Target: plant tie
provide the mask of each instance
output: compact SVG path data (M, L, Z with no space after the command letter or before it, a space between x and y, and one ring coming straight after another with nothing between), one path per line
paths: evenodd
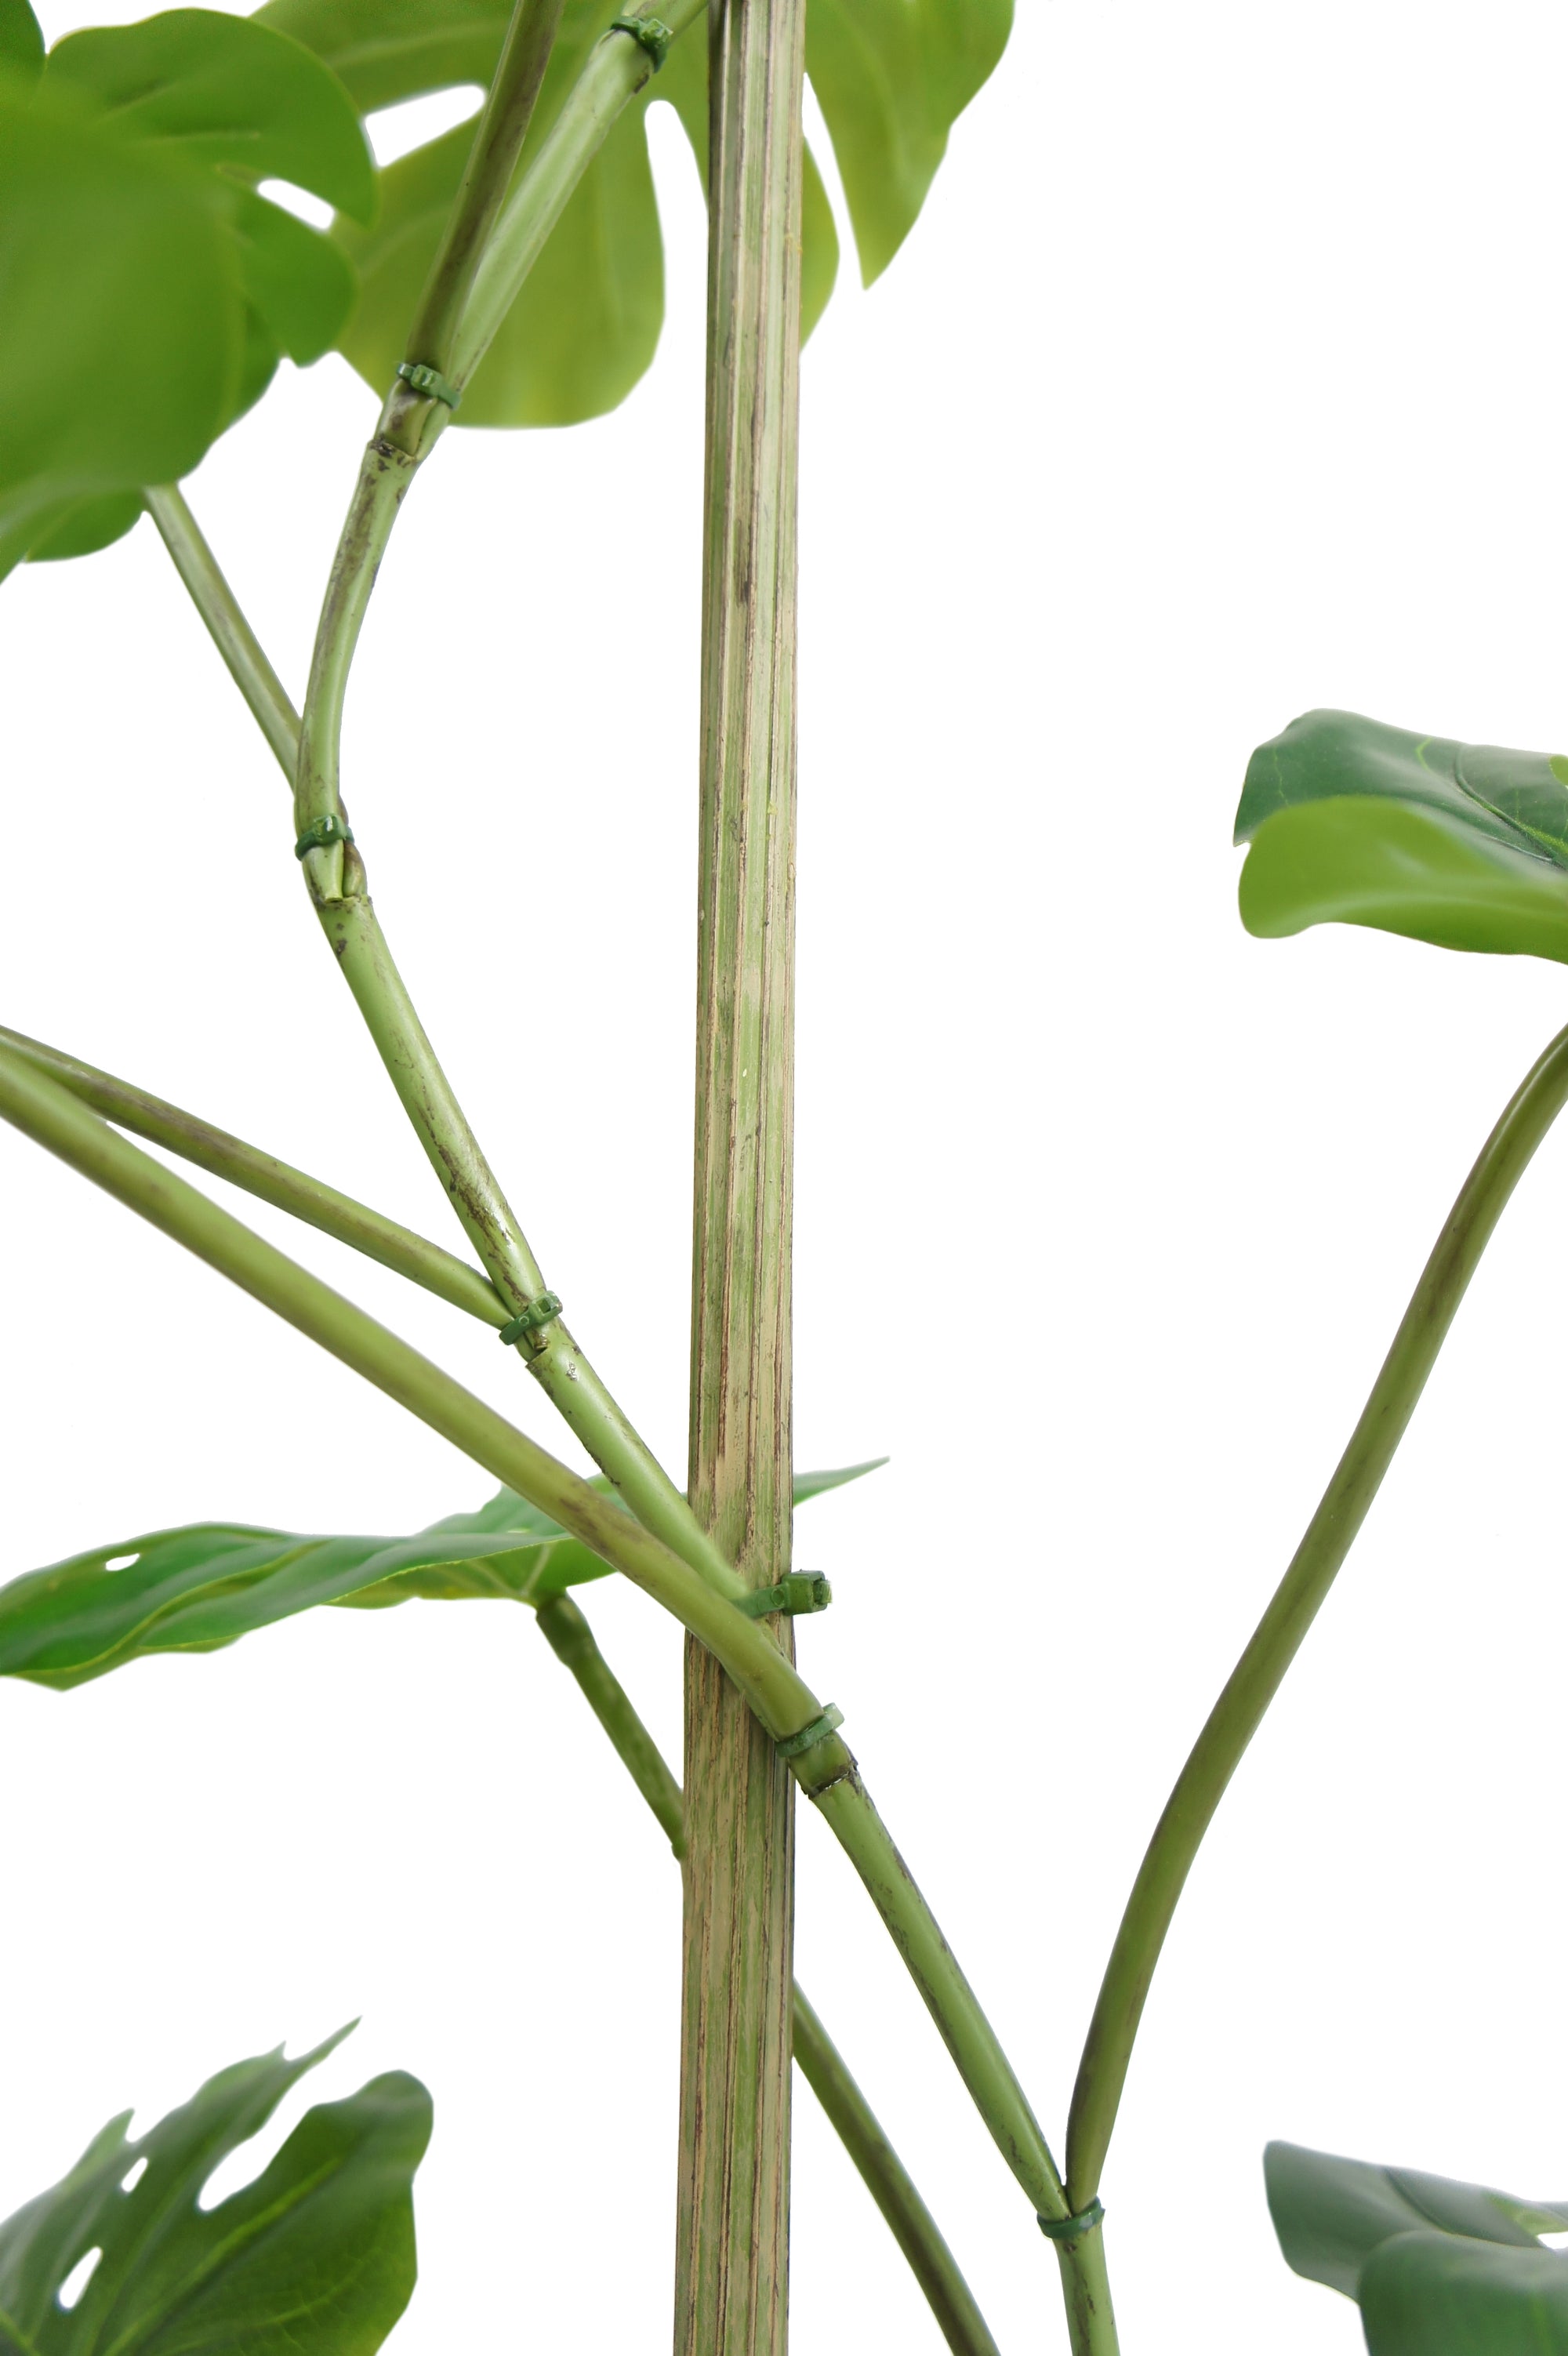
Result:
M396 375L422 396L440 402L455 412L460 403L461 392L444 374L430 365L403 361L398 366Z
M749 1618L757 1618L777 1612L790 1616L807 1615L825 1610L832 1601L832 1586L823 1573L804 1571L789 1573L782 1580L736 1599L736 1608Z
M351 844L355 839L345 819L336 814L328 812L310 822L298 838L294 848L296 859L303 861L311 850L325 848L336 842Z
M542 1292L500 1329L498 1337L504 1345L511 1346L527 1333L552 1321L561 1313L563 1302L553 1292L547 1290Z
M1063 2218L1051 2218L1037 2213L1037 2222L1043 2234L1053 2242L1063 2243L1079 2238L1096 2228L1101 2222L1105 2212L1100 2199L1095 2195L1085 2209L1076 2214Z
M652 70L656 74L664 62L675 35L671 27L657 17L625 14L617 16L607 29L610 32L627 33L640 45L652 60Z
M843 1725L843 1714L835 1705L830 1704L805 1727L793 1735L777 1740L774 1747L780 1759L789 1762L795 1761Z

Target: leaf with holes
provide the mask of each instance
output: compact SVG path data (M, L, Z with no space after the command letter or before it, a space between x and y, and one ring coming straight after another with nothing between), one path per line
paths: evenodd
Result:
M401 2072L379 2076L345 2101L312 2107L255 2181L204 2212L197 2202L221 2161L257 2134L295 2083L340 2043L346 2029L294 2062L277 2051L225 2069L140 2138L127 2137L130 2112L108 2123L67 2177L0 2225L0 2351L14 2356L101 2356L134 2347L138 2356L188 2356L222 2350L244 2356L373 2356L405 2309L417 2275L411 2184L430 2136L432 2104L423 2085ZM68 2309L58 2294L96 2251L81 2294Z
M300 44L251 21L201 9L177 9L134 25L70 34L48 53L26 110L34 144L53 123L148 169L164 165L197 220L196 234L220 245L228 300L214 300L210 333L223 337L222 397L199 435L178 439L114 487L38 500L5 553L51 559L88 552L121 536L141 511L132 487L188 472L212 438L261 395L284 353L303 366L331 348L355 301L354 272L340 246L255 193L262 178L286 179L362 220L374 211L374 173L357 113L337 78ZM121 337L119 363L97 359L95 344L62 359L48 352L38 370L51 396L131 409L156 404L167 388L178 414L182 340L163 302L142 334ZM91 185L80 174L68 244L61 223L50 247L64 247L43 283L58 320L91 314L111 283L127 309L146 290L145 273L124 260L124 231L114 220L81 219ZM9 190L9 238L43 242L49 216L42 191ZM0 54L27 48L25 25L1 16ZM8 339L25 345L27 321L7 317ZM170 262L162 273L178 284L180 269Z
M700 27L678 39L658 78L621 117L588 169L466 395L457 423L475 425L564 424L604 412L620 402L650 364L663 318L662 250L646 144L646 107L660 99L674 106L706 178L707 45ZM1011 25L1012 0L810 0L807 58L843 176L866 282L879 274L912 225L945 151L949 128L998 61ZM316 48L367 111L461 84L489 84L509 13L508 0L268 0L261 18ZM362 279L360 303L340 348L377 391L389 385L474 134L467 123L382 173L382 210L371 233L338 228ZM587 56L616 14L616 0L568 0L521 167L526 169ZM838 264L837 233L817 165L807 148L802 195L802 334L808 336L830 296Z
M1250 933L1275 938L1330 920L1369 926L1460 950L1530 954L1568 962L1568 760L1419 735L1341 712L1309 712L1252 755L1236 822L1236 841L1251 844L1240 885L1240 913Z
M236 1525L201 1524L126 1539L21 1576L0 1589L0 1673L65 1690L149 1654L217 1650L254 1631L322 1604L384 1608L413 1600L505 1600L537 1606L575 1586L609 1575L609 1566L546 1515L505 1488L477 1512L454 1515L409 1537L312 1536ZM886 1459L837 1470L799 1474L794 1484L797 1504L860 1477Z
M1264 2153L1269 2206L1285 2259L1297 2274L1340 2291L1359 2304L1369 2356L1568 2356L1568 2256L1542 2245L1540 2236L1568 2232L1568 2204L1528 2202L1492 2190L1414 2171L1369 2165L1275 2142Z

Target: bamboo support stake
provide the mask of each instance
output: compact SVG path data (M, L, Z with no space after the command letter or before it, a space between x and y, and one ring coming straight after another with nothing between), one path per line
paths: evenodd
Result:
M711 12L708 366L703 600L693 1288L689 1495L699 1518L750 1586L770 1585L790 1567L790 1263L795 750L795 555L803 32L802 0L719 0ZM710 1654L689 1644L686 1668L684 1918L675 2356L785 2356L788 2317L790 2004L793 1917L793 1808L791 1778Z

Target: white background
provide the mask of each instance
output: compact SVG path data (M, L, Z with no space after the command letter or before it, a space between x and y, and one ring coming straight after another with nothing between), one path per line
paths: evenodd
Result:
M832 1571L839 1601L800 1646L1059 2146L1078 2048L1126 1888L1173 1775L1328 1475L1444 1213L1495 1114L1568 1009L1554 967L1460 957L1344 928L1261 945L1236 920L1230 816L1251 747L1320 702L1473 740L1564 743L1564 16L1545 0L1025 1L1010 53L964 122L913 241L869 296L845 283L804 362L797 1408L801 1465L890 1453L889 1469L801 1518L797 1558ZM1 1690L0 2214L51 2179L122 2104L150 2118L230 2058L365 2018L311 2093L404 2065L434 2089L437 2131L417 2189L422 2279L395 2353L667 2346L675 2118L679 1876L577 1697L521 1612L424 1606L304 1618L213 1658L146 1663L73 1694ZM1367 1531L1217 1819L1160 1967L1105 2183L1113 2280L1128 2353L1351 2351L1354 2309L1287 2273L1273 2244L1258 2161L1270 2135L1561 2196L1568 2188L1563 1765L1565 1131L1544 1148L1505 1220ZM657 367L618 416L569 434L450 435L408 506L373 608L348 712L346 787L390 933L432 1031L583 1340L671 1465L684 1459L703 229L696 183L667 110L653 119L670 256L670 317ZM185 1101L433 1234L442 1212L299 890L281 784L146 525L109 554L5 584L4 1019ZM112 1537L208 1515L323 1529L406 1529L484 1495L484 1475L26 1142L5 1140L5 1576ZM952 2238L1006 2352L1064 2347L1053 2265L859 1891L807 1811L800 1831L799 1969ZM294 692L373 396L334 360L281 384L195 477L191 500ZM802 2088L798 2104L793 2332L800 2350L940 2347L882 2226ZM485 1332L301 1230L291 1247L569 1455L545 1406ZM678 1756L680 1639L636 1594L607 1581L585 1600L607 1653ZM103 15L60 0L49 33Z

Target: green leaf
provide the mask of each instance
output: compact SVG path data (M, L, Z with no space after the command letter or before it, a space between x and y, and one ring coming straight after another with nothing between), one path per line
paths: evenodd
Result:
M221 2350L234 2356L372 2356L406 2308L416 2276L411 2181L430 2137L431 2101L418 2081L398 2072L378 2077L348 2100L312 2108L258 2179L205 2213L196 2204L220 2163L258 2132L293 2085L339 2043L347 2029L295 2062L276 2052L231 2066L138 2139L127 2138L130 2112L110 2122L65 2179L0 2225L0 2335L32 2356L101 2356L134 2348L137 2356L192 2356ZM59 2305L59 2287L94 2248L102 2253L77 2305L69 2311Z
M806 68L827 123L851 215L865 284L869 285L888 264L913 226L945 154L950 126L995 69L1011 30L1014 0L809 0L806 30Z
M30 562L59 561L95 552L123 537L133 528L145 509L141 492L110 494L79 501L66 510L42 538L33 541L27 552Z
M196 466L231 412L238 382L244 309L236 255L198 177L174 159L125 143L110 127L62 112L42 89L33 100L8 83L0 87L0 284L5 287L7 367L0 385L0 575L62 527L81 502L170 479Z
M123 1540L24 1575L0 1588L0 1673L65 1690L152 1653L210 1651L302 1611L327 1604L381 1609L412 1600L505 1600L537 1606L576 1585L609 1575L609 1566L551 1519L506 1488L476 1512L454 1515L409 1537L317 1537L235 1525L200 1524ZM796 1475L796 1505L862 1476L886 1459L845 1468ZM610 1494L602 1477L592 1485Z
M1240 883L1240 912L1249 932L1275 938L1328 920L1369 926L1460 950L1530 954L1568 962L1568 762L1557 757L1418 735L1351 714L1328 711L1309 712L1252 755L1238 813L1235 840L1251 844Z
M586 173L466 396L457 423L478 426L564 424L606 412L623 399L651 362L663 316L662 250L646 145L646 107L661 100L675 107L706 180L707 45L698 27L677 42L659 77L622 116ZM1012 0L810 0L807 61L832 136L867 284L885 267L916 220L944 152L950 124L996 65L1011 26ZM489 82L509 10L506 0L268 0L260 19L313 48L367 111L454 85ZM361 299L339 348L377 391L390 383L475 132L471 122L390 166L381 176L382 207L373 231L337 230L361 274ZM802 194L802 337L809 336L832 292L839 239L819 169L807 147ZM568 0L529 142L534 151L615 11L615 0Z
M1369 2165L1275 2142L1264 2153L1265 2179L1271 2212L1285 2259L1294 2271L1359 2301L1370 2356L1568 2356L1568 2257L1541 2247L1538 2235L1568 2230L1568 2204L1534 2204L1492 2190L1414 2171Z
M46 91L72 95L95 112L113 116L117 129L129 140L171 147L195 164L235 170L252 184L269 177L298 185L360 221L371 219L375 204L374 167L354 105L337 77L302 45L263 23L198 7L166 11L132 25L81 31L65 37L48 54L44 80Z
M332 348L353 306L357 289L352 265L338 245L283 209L246 189L235 188L227 197L240 254L242 283L254 317L270 340L299 366L308 365ZM276 359L275 351L265 373L268 381Z
M44 57L44 37L28 0L0 0L0 66L28 81L41 71Z

